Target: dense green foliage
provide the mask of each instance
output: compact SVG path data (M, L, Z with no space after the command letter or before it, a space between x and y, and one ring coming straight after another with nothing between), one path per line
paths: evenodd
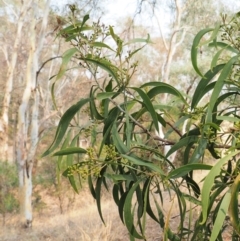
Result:
M114 31L113 27L103 25L98 22L88 26L89 16L85 16L80 22L75 15L75 8L71 5L72 17L68 25L59 32L59 36L65 39L72 47L63 54L61 68L54 81L59 81L66 71L69 61L73 59L78 63L77 68L84 68L90 72L94 82L89 92L89 98L81 99L67 110L60 120L53 143L44 155L58 156L59 171L65 166L63 175L68 178L75 191L79 191L79 181L87 179L90 191L95 199L101 219L105 222L101 210L101 193L104 186L112 191L112 195L119 211L119 216L128 229L131 241L135 238L147 240L145 233L147 215L158 223L164 234L164 240L221 240L225 229L232 229L232 240L239 240L240 224L238 212L238 197L240 182L238 154L239 142L239 70L240 40L238 35L240 26L240 18L238 13L229 23L223 16L223 22L215 27L201 30L194 38L191 54L192 65L201 78L192 96L187 96L171 85L153 80L145 80L144 84L138 87L131 85L131 79L139 66L133 56L147 44L152 44L148 35L146 39L136 38L126 43ZM169 214L165 214L163 210L165 191L177 199L180 217L178 230L172 230L169 221ZM199 46L207 45L215 53L206 73L202 73L198 66L198 58ZM209 170L201 187L193 180L195 170ZM175 151L181 151L181 166L177 167L167 159ZM85 150L77 145L79 138L87 138L91 144ZM199 215L193 220L188 207L199 207ZM156 133L162 125L166 131L165 138L160 138ZM89 114L88 122L79 124L79 116ZM160 102L164 95L168 95L171 104ZM166 145L172 145L169 151L165 156L162 149ZM209 165L208 160L210 155L214 160L214 165ZM62 158L66 154L65 165ZM54 84L52 90L54 101ZM60 151L55 151L61 145ZM185 131L182 126L187 126ZM230 217L230 222L225 223Z

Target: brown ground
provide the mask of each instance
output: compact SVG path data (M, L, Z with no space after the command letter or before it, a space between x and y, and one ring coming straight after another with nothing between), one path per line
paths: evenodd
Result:
M72 241L125 241L130 240L129 239L126 229L120 220L117 208L115 204L112 200L110 194L106 193L105 194L102 200L102 209L105 220L106 226L103 225L99 217L95 201L93 199L87 190L81 191L80 195L75 196L75 199L64 197L65 201L63 206L64 214L60 214L59 201L56 196L54 199L50 194L50 190L41 193L44 204L37 212L35 210L33 225L32 229L23 229L18 226L18 217L16 214L7 216L5 226L0 227L0 240L3 241ZM171 212L171 217L170 221L171 227L177 229L179 222L177 201L169 197L166 190L164 194L165 201L164 212L167 213ZM159 225L151 220L148 220L148 223L146 235L148 241L162 241L162 233ZM199 173L195 175L195 180L201 180L204 173ZM198 211L195 209L192 213L192 218L196 217ZM226 233L224 241L230 240L230 234Z

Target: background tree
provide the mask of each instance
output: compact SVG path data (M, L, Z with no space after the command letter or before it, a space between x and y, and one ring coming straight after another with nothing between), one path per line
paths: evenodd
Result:
M12 163L16 160L18 167L18 172L20 191L20 206L22 223L28 227L31 227L32 217L32 172L37 166L37 161L41 153L42 139L49 134L51 128L55 127L58 122L60 117L65 110L73 101L77 88L81 83L77 77L81 71L77 70L73 71L60 83L55 83L55 90L59 94L55 100L58 105L57 110L51 101L51 92L49 91L53 82L51 78L56 72L60 63L59 48L64 49L64 43L59 39L55 40L56 36L57 30L62 28L64 24L56 13L51 10L49 1L41 1L27 0L22 2L14 1L7 2L2 0L1 5L2 14L1 17L2 24L1 47L1 52L3 59L1 82L2 87L2 104L0 124L1 150L2 161L8 161ZM89 2L85 9L80 12L83 16L83 12L94 8L93 6L97 7L97 3ZM10 38L14 44L12 47Z
M5 91L3 99L3 106L2 110L0 124L1 122L1 132L0 130L1 136L0 138L1 142L1 146L2 150L1 151L3 160L7 160L8 158L8 141L9 123L9 113L10 103L12 95L13 84L14 74L14 70L16 66L18 56L19 48L21 42L23 23L24 25L24 17L25 17L30 6L30 3L25 3L27 4L23 4L21 9L20 10L19 16L15 16L18 14L16 13L12 13L15 14L10 16L15 17L17 17L17 21L16 36L12 51L11 52L11 57L8 51L9 46L7 44L3 44L2 51L4 55L7 65L8 69L6 77L6 84ZM9 5L7 5L4 9L8 9ZM7 27L7 24L5 21L5 27ZM4 43L7 40L3 39Z

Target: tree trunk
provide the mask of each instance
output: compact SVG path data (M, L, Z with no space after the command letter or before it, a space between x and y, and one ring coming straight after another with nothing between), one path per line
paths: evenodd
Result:
M34 162L34 158L38 142L39 116L38 114L39 110L39 97L38 84L36 81L36 75L38 68L38 64L45 36L49 10L49 1L46 0L44 10L43 8L44 14L40 32L36 37L36 30L37 18L36 14L38 11L38 6L35 4L32 5L31 12L32 15L30 31L30 42L31 48L29 54L26 73L26 86L24 91L22 101L18 113L17 139L16 142L16 154L18 166L20 201L21 218L22 222L25 227L32 227L32 171ZM31 107L30 105L30 98L34 99ZM29 119L31 119L30 126L29 125ZM28 138L29 131L31 136Z
M26 4L23 4L19 14L19 17L17 21L17 31L14 44L13 46L13 50L11 58L9 62L7 50L3 52L5 52L6 61L8 64L8 69L6 83L6 87L3 100L2 111L0 121L0 148L1 160L8 160L8 135L9 115L8 117L9 111L9 107L11 99L13 84L14 74L14 70L17 62L18 54L18 49L21 41L23 24L24 24L26 14L28 10L30 4L28 3L24 3Z

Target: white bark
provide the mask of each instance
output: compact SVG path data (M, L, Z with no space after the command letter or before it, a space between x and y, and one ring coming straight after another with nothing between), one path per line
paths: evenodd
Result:
M6 87L4 95L2 111L0 121L0 149L1 159L4 160L8 160L8 132L9 116L8 118L9 111L9 107L11 99L12 92L13 86L14 72L17 62L18 55L18 51L22 35L22 30L24 23L26 14L28 10L30 5L31 0L30 2L23 4L18 18L17 21L17 30L14 44L13 46L11 59L9 62L8 55L6 49L2 48L3 51L7 62L8 64L8 69L6 83Z
M30 34L30 44L31 48L29 54L26 72L26 86L23 95L21 104L19 108L18 115L17 139L16 154L18 166L18 170L20 191L20 200L21 216L23 224L27 227L31 227L32 223L32 171L36 149L38 141L38 129L39 125L38 121L39 99L39 93L36 81L36 75L38 68L38 64L46 31L49 8L49 1L46 0L44 11L44 16L42 22L40 33L36 36L37 12L38 6L34 3L32 4L31 13L32 14L31 21L31 25L29 30ZM33 98L33 103L32 108L30 108L30 98ZM30 138L30 143L28 143L28 139L29 127L31 135ZM29 122L29 118L31 118L31 122Z

